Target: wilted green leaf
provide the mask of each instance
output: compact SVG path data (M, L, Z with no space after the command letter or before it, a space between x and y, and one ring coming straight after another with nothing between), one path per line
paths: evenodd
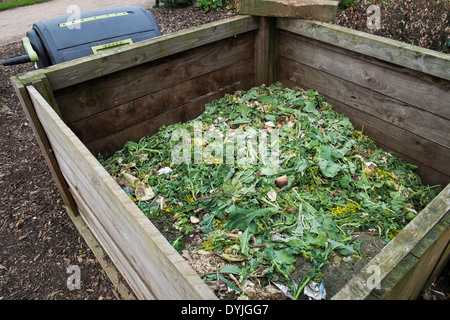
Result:
M317 111L315 103L309 100L308 99L305 103L305 107L304 110L309 113L311 113L316 116L320 116L320 113L321 112Z
M250 248L250 246L249 242L252 235L252 234L249 233L249 227L247 227L245 231L239 238L239 243L240 251L243 255L247 256Z
M229 220L226 226L230 231L236 228L243 230L247 228L247 227L255 218L264 216L268 214L276 212L276 210L272 208L266 208L257 210L247 209L238 209L234 211L229 214Z
M329 178L333 178L338 174L342 167L338 164L332 161L326 159L320 158L318 162L319 167L323 175Z
M264 259L268 260L270 262L275 262L279 264L292 264L296 262L295 256L286 249L276 250L273 245L268 245L270 246L267 246L264 252Z
M340 254L345 255L350 255L356 252L355 251L353 247L354 246L344 244L334 240L330 239L328 239L328 242L331 246L332 250L337 250Z

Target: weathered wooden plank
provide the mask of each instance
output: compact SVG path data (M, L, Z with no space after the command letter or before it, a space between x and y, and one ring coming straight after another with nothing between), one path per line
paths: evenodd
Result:
M44 75L42 79L37 79L32 82L33 87L35 87L38 91L46 100L59 116L61 116L61 114L56 100L52 89L50 85L48 80Z
M352 300L362 300L369 296L375 286L367 285L375 275L378 281L383 281L392 270L402 262L405 257L407 257L416 246L444 217L450 209L450 185L449 183L440 194L431 201L429 205L425 208L392 240L382 249L380 253L370 260L366 266L362 268L358 275L351 279L332 299L335 300L347 299Z
M365 300L388 300L383 298L398 290L398 288L403 287L404 291L396 293L396 298L390 298L390 300L407 300L411 298L409 289L408 284L403 283L403 279L407 278L410 282L409 285L414 284L415 279L409 279L409 275L413 273L409 271L413 271L420 261L418 258L410 254L409 254L396 266L395 266L383 280L377 289L377 290L372 291L370 295Z
M269 85L273 82L275 74L276 59L277 51L277 38L276 21L274 18L260 17L260 27L257 34L255 42L255 64L254 68L255 74L255 86L259 86L263 84Z
M25 75L20 78L23 83L30 83L30 79L38 74L46 74L52 88L56 90L71 86L75 84L98 78L102 76L137 66L147 62L155 60L175 54L207 44L238 35L239 34L258 29L259 25L257 18L249 16L236 16L231 18L214 22L197 27L191 28L157 37L134 44L102 53L63 63L33 72Z
M93 80L68 88L56 91L55 95L64 121L69 124L85 117L148 95L163 89L168 88L194 78L201 76L254 57L254 32L249 32L234 38L229 38L201 47L186 51L180 54L154 61L110 75Z
M268 84L269 53L269 42L270 24L268 18L260 17L260 27L257 33L255 41L255 47L254 49L256 54L254 67L255 71L255 87L264 84Z
M444 173L434 168L437 163L445 163L448 158L448 151L437 145L427 140L422 139L419 137L395 126L391 126L383 121L331 98L327 97L326 99L333 107L338 112L348 116L354 125L355 125L367 135L374 139L379 147L388 152L392 152L404 160L417 166L416 173L420 176L423 183L429 185L447 185L450 181L450 175Z
M391 100L380 97L376 97L374 91L365 92L356 86L341 80L337 80L318 71L286 59L280 58L278 66L279 78L287 78L303 87L315 89L322 94L339 102L350 106L373 117L366 117L361 121L366 129L372 120L371 133L376 140L397 150L449 176L450 170L447 164L448 160L449 149L441 145L446 144L449 137L441 137L443 141L438 143L422 137L431 135L420 127L412 128L401 118L409 119L408 113L401 110L396 114L385 107L390 106L394 111L397 107ZM419 117L410 125L421 126L432 129L434 125L424 121ZM439 119L437 123L442 123L441 132L448 132L449 123ZM352 120L358 119L363 114L355 114ZM434 134L438 136L439 130L434 127ZM414 108L412 112L418 112ZM387 113L384 115L380 110ZM406 108L407 112L411 110Z
M419 242L411 251L407 258L398 265L386 278L381 284L381 286L389 289L383 290L377 296L379 299L394 300L409 300L416 299L427 282L438 262L449 243L450 239L450 226L444 221L440 220Z
M283 57L279 57L279 67L280 76L284 76L289 73L291 78L295 82L302 82L322 93L339 101L345 103L394 125L430 140L447 148L450 148L450 121L436 115L411 106L407 104L378 93L372 90L365 89L357 84L347 81L324 72Z
M295 33L333 45L347 49L391 63L405 67L448 80L450 80L450 56L446 54L393 40L336 25L323 22L308 21L296 19L277 19L277 28Z
M138 141L144 136L153 134L163 125L168 125L180 122L181 123L194 119L204 111L204 105L213 100L222 98L226 93L231 94L238 90L246 90L252 87L253 83L253 77L240 81L211 93L207 94L169 111L147 120L141 122L137 124L103 138L93 141L86 145L89 150L94 154L100 153L105 156L110 156L116 151L122 149L124 144L128 141Z
M69 191L68 186L59 168L54 155L52 152L52 147L37 116L31 100L26 89L17 77L12 77L11 79L13 86L20 101L26 116L36 137L38 144L51 173L54 181L63 200L67 207L73 211L75 215L79 215L74 200ZM33 82L39 82L36 78ZM45 85L41 86L45 88Z
M388 152L393 152L401 158L417 166L418 166L417 173L421 178L422 182L428 185L447 185L450 181L450 175L447 175L431 167L436 161L444 163L448 160L447 151L427 140L424 140L417 136L397 127L393 127L381 120L329 97L325 96L327 101L332 105L334 110L347 116L359 130L363 130L365 134L375 139L377 146ZM277 79L286 86L291 88L298 87L306 89L314 89L284 78ZM440 148L441 152L436 152Z
M243 79L251 78L253 75L253 59L247 59L235 64L155 92L151 94L110 109L86 117L68 125L86 145L93 141L97 140L125 129L133 126L140 122L147 120L176 108L200 97L219 90Z
M323 21L328 21L330 22L335 20L339 1L317 0L239 0L239 12L242 14L248 14L257 16L272 17L297 18L310 20Z
M281 30L279 45L279 55L301 63L366 88L445 118L450 120L450 108L448 107L450 99L450 81L435 79L424 79L423 74L411 71L374 59L370 59L359 54L295 34Z
M139 299L215 299L214 295L187 263L166 240L125 193L81 142L63 122L45 100L31 85L27 88L39 119L42 124L52 146L59 165L70 182L70 186L79 206L83 209L86 222L115 264L124 275Z
M435 253L440 255L439 261L437 263L432 273L429 278L427 283L424 286L424 288L429 288L430 285L434 283L437 279L439 277L443 274L443 272L450 261L450 244L449 242L442 252ZM450 214L447 214L448 219L447 217L446 221L450 224L449 219L450 221Z

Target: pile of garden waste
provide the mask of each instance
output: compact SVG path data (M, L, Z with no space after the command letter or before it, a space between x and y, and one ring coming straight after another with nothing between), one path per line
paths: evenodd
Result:
M192 121L163 127L154 135L142 138L139 142L129 142L109 159L98 158L102 164L149 219L155 222L162 220L169 222L179 236L170 242L181 254L189 233L201 233L203 239L188 253L211 252L224 263L218 272L202 275L205 281L221 281L227 289L242 293L243 284L252 279L284 285L292 298L300 298L308 282L322 283L322 269L334 256L347 257L359 257L359 244L354 235L367 231L388 242L438 194L439 187L424 186L414 172L415 166L405 162L394 155L377 148L375 142L354 127L347 117L335 112L320 94L312 90L289 89L278 83L269 86L256 87L248 91L238 91L206 105L204 113ZM300 279L291 278L298 258L308 261L312 268Z

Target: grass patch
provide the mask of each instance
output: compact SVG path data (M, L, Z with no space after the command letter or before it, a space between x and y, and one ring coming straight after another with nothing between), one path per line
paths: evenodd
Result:
M0 11L2 11L18 7L28 6L29 5L41 3L50 1L52 0L14 0L12 1L0 2Z

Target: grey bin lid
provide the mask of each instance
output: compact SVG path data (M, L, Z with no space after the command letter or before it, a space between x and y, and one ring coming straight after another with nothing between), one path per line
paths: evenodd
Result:
M161 35L157 22L152 13L140 7L134 6L122 7L103 9L80 13L79 18L72 15L68 15L47 20L35 23L32 30L27 33L28 37L33 37L35 33L40 39L42 47L46 54L49 66L55 64L94 54L98 50L100 51L111 46L118 46L130 43L134 43L152 38Z

